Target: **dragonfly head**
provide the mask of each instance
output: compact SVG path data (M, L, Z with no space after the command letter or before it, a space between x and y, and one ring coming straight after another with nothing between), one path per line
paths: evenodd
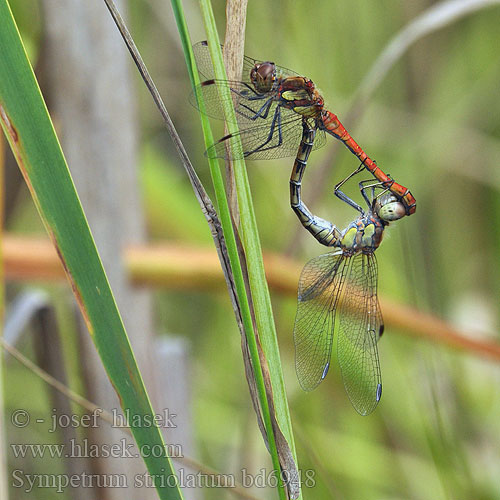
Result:
M374 205L373 209L376 214L382 221L389 222L393 221L398 220L405 216L406 214L405 206L391 193L387 193L381 196L380 196L374 200Z
M258 92L263 93L268 92L271 90L276 79L276 68L274 62L264 62L255 65L252 69L250 73L250 79L256 88Z

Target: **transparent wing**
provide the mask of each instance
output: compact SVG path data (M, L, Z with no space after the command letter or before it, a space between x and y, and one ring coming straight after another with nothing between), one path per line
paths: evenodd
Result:
M191 94L189 98L191 104L199 110L202 110L198 104L196 97L197 93L203 97L204 107L203 112L208 116L219 119L225 119L224 108L225 103L229 101L235 110L238 123L245 123L247 127L271 121L278 103L275 99L278 93L274 92L263 94L257 93L252 85L244 82L213 80L207 80L199 85Z
M240 130L238 134L230 134L222 138L206 151L206 155L211 158L262 160L296 156L303 132L301 116L287 109L280 108L276 110L281 116L271 123ZM326 137L323 131L319 130L315 138L313 149L318 149L326 143ZM228 149L234 137L239 137L241 141L241 146L235 145Z
M329 368L333 341L335 318L339 299L343 286L345 271L348 267L349 259L340 250L333 253L325 254L314 259L307 263L302 272L299 283L298 298L298 308L295 322L294 333L296 367L297 377L302 388L307 391L313 390L325 377Z
M197 43L192 47L198 71L202 77L208 80L214 78L214 74L213 67L210 55L208 46L207 41L202 41Z
M242 80L250 82L250 74L252 69L255 65L263 62L264 61L259 61L245 55L244 58L243 63ZM278 65L272 61L268 61L273 63L276 69L276 73L278 78L285 78L291 76L301 76L296 72L287 68Z
M207 42L203 41L193 45L193 50L199 73L207 80L212 79L215 77ZM255 65L263 62L244 55L243 65L242 78L242 82L250 83L250 72ZM276 65L277 75L283 77L290 76L300 76L293 71L283 67Z
M379 326L378 332L377 335L377 342L379 341L384 332L385 327L378 298L377 299L377 313L378 319L377 319Z
M337 353L345 388L350 400L356 411L362 415L367 415L373 411L380 400L382 387L380 367L377 344L381 329L381 316L377 294L377 262L373 253L368 254L360 253L350 259L344 290L339 306L340 312L340 321L337 339Z

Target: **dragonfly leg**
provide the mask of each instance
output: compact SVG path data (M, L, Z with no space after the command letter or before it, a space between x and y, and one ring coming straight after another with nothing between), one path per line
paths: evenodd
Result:
M256 111L249 106L248 106L240 102L240 106L254 114L250 116L245 114L238 110L237 111L240 115L250 120L255 120L259 118L266 119L269 113L269 111L273 102L273 98L270 98L264 103L258 111Z
M372 203L375 198L375 188L386 188L380 193L376 196L380 196L386 193L389 189L384 182L374 182L373 179L370 179L359 182L359 187L360 191L368 206L371 207ZM371 189L371 200L367 195L365 190Z
M250 116L246 115L240 111L236 110L240 115L250 120L255 120L260 117L261 118L266 119L268 115L269 111L274 100L274 96L269 97L264 94L257 93L249 84L244 83L248 90L254 94L253 96L248 96L247 91L241 91L231 88L231 90L235 95L248 101L256 102L257 101L265 100L265 102L257 111L248 105L247 105L240 101L240 106L248 111L253 114Z
M363 163L360 166L334 187L334 194L340 199L358 211L364 213L362 207L355 202L344 193L340 189L347 181L355 175L361 172L365 167Z
M271 106L274 100L274 98L269 98L267 102L263 105L257 113L254 119L258 118L256 117L262 117L260 118L266 119L268 115L271 108Z
M282 145L282 141L281 113L279 107L276 107L268 136L265 141L256 148L252 150L245 153L245 157L247 157L254 153L268 150L276 148ZM274 136L276 127L278 127L278 143L274 145L267 147L263 147L270 143Z
M350 198L344 193L341 191L335 188L334 192L335 196L336 196L341 200L349 205L353 208L361 213L365 213L361 206L356 203L355 201Z
M304 227L321 243L327 246L333 246L340 239L341 235L340 231L331 223L312 214L305 204L301 200L301 186L303 174L304 173L309 155L312 149L316 130L309 125L305 118L303 121L303 133L301 141L290 179L290 205Z
M334 189L335 191L339 190L339 188L355 175L356 175L362 171L365 167L363 163L360 166L350 174L344 179L340 182L336 184Z

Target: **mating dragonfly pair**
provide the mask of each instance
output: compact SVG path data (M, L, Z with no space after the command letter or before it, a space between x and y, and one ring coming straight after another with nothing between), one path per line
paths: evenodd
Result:
M231 99L240 129L238 134L225 135L205 152L210 158L267 159L296 156L290 180L290 199L292 208L305 228L321 243L337 250L311 260L302 272L299 284L297 313L294 332L297 376L303 389L312 390L326 377L330 365L336 317L338 312L337 354L346 391L355 409L362 415L371 414L380 400L382 388L377 343L383 332L383 322L377 295L377 265L374 253L381 241L384 229L390 222L415 213L416 203L409 190L386 175L352 138L335 114L325 108L324 100L312 81L272 62L261 62L245 56L242 81L224 81L214 79L207 42L199 42L193 48L200 74L206 79L192 96L191 103L198 107L196 94L203 96L205 114L224 119L223 99ZM301 183L310 152L326 143L325 132L342 141L361 162L360 167L335 187L334 194L361 214L342 231L331 223L313 215L301 200ZM360 191L368 208L364 209L340 190L345 182L366 168L375 178L359 183Z

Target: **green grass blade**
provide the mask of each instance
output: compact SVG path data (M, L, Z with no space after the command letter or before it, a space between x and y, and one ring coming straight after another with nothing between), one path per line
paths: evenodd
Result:
M225 190L224 180L217 161L213 159L208 159L212 180L214 187L218 209L227 249L239 304L246 337L250 342L253 338L253 327L249 303L247 296L238 252ZM172 6L180 35L189 75L193 89L200 83L186 21L183 12L181 0L172 0ZM213 136L208 118L201 112L202 129L206 147L213 144ZM261 404L267 404L262 376L257 383ZM255 349L250 348L253 366L259 366L259 359L257 350L255 345ZM200 101L200 108L203 109L203 103Z
M244 283L242 270L232 226L229 208L225 191L223 177L217 160L209 159L209 164L216 194L217 202L225 237L239 301L242 313L243 323L256 378L256 384L270 448L273 465L276 471L280 470L279 460L273 433L271 419L259 357L257 346L252 324L249 305ZM173 0L172 4L185 54L188 70L192 85L196 86L199 82L189 36L180 0ZM200 113L206 148L214 143L208 118L202 113ZM281 486L279 490L281 498L285 498L285 491ZM278 423L283 431L283 426L278 416ZM289 415L285 420L289 429ZM289 434L285 433L285 436L290 444ZM200 109L203 110L203 103L200 101ZM286 412L288 416L288 409L285 401ZM271 323L274 324L271 315ZM275 343L277 353L277 343ZM281 377L281 386L283 386Z
M53 127L9 7L7 0L0 0L0 45L2 52L0 59L0 116L3 128L46 228L59 254L74 293L107 373L119 396L122 407L132 417L153 416L153 411L110 288ZM167 500L178 500L182 498L171 463L167 456L144 458L149 472L156 480L164 479L162 486L157 480L157 488L160 498ZM147 446L164 447L162 435L157 427L133 426L132 431L139 448Z
M273 435L271 431L272 427L269 411L264 382L260 368L260 363L258 351L254 334L249 302L246 292L244 279L239 256L224 185L224 181L217 159L208 159L218 207L227 247L242 317L243 326L248 343L253 366L257 367L254 371L256 379L256 385L261 406L268 439L271 447L274 451L273 458L273 464L276 470L279 470L279 463L275 447ZM185 55L188 71L193 88L200 82L197 71L191 43L180 0L173 0L172 3ZM214 142L208 118L201 112L201 121L206 148ZM200 102L200 109L203 109L203 102Z
M276 411L277 422L292 452L296 464L297 462L290 418L281 366L274 322L268 288L265 276L260 244L245 164L242 160L233 162L240 213L242 239L246 254L249 278L257 325L261 341L268 363L273 391L273 401ZM200 0L211 54L214 64L215 78L227 80L213 12L209 0ZM237 127L233 109L229 104L225 110L228 120L228 133L237 133ZM271 453L273 460L273 465L277 468L277 460L276 451L271 445ZM285 493L280 487L280 496Z

